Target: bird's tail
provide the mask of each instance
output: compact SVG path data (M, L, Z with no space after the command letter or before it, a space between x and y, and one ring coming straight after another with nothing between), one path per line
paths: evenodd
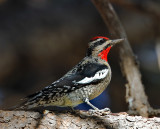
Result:
M20 99L23 101L21 103L12 107L6 110L28 110L38 107L38 102L36 102L40 99L37 98L37 95L40 93L38 92L34 94L28 96L23 99Z

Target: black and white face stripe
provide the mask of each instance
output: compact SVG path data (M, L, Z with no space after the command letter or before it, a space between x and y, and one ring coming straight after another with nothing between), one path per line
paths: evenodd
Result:
M87 56L91 55L93 50L95 49L93 48L97 48L95 47L102 45L105 41L106 43L106 39L100 38L98 39L97 39L93 41L92 40L89 44L89 47L87 52Z
M107 39L100 38L98 39L97 39L93 41L92 40L89 44L89 46L94 48L98 46L98 45L102 45L106 40Z
M75 83L82 84L86 84L97 81L98 80L104 79L107 75L109 71L107 70L109 69L105 69L101 70L95 73L96 74L92 77L86 77L83 79Z

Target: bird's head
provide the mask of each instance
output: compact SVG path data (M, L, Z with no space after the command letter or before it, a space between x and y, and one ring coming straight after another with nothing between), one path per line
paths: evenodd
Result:
M90 55L94 56L98 56L102 59L106 61L107 61L107 56L112 46L113 46L118 43L123 41L123 39L118 39L112 40L108 39L110 38L99 36L92 38L89 43L88 51L87 52L87 56L91 56Z

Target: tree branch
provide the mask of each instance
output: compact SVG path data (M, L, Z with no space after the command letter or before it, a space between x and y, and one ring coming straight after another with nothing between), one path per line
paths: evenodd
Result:
M155 118L157 117L151 118L145 118L141 116L130 116L126 113L118 113L110 114L104 115L106 114L96 115L98 114L91 115L87 112L83 111L77 112L76 114L70 113L55 113L51 112L44 115L41 114L37 112L26 111L2 111L1 109L0 114L0 128L6 128L4 129L15 128L35 128L39 129L50 128L62 128L72 129L93 128L113 128L111 129L118 128L160 128L160 118Z
M122 72L126 78L127 82L128 82L126 85L126 100L129 104L129 111L133 113L134 112L146 117L150 115L147 113L149 113L153 114L154 110L151 108L146 95L144 91L144 87L141 80L141 74L139 70L138 64L130 45L125 31L117 15L109 1L110 0L92 0L92 1L102 17L110 32L113 36L115 38L123 38L125 39L123 43L121 44L120 51L121 66Z

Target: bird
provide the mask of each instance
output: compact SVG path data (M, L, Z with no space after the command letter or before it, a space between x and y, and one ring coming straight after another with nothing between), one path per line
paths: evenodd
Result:
M114 45L123 41L123 39L116 39L112 40L106 37L101 36L97 36L92 38L88 44L88 48L85 57L67 73L59 79L51 84L43 88L42 90L35 93L26 97L24 102L17 107L15 108L17 109L28 110L40 107L56 106L57 107L72 107L72 108L82 103L86 103L95 110L99 110L97 107L90 103L90 101L98 96L106 89L110 82L112 74L111 72L111 68L108 62L108 54L111 49Z

